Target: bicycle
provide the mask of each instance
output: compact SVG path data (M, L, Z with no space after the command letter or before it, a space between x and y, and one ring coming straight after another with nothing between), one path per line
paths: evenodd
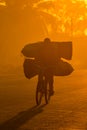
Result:
M43 96L45 99L46 104L48 104L50 100L51 95L50 94L50 90L49 81L47 81L45 76L43 76L42 79L42 81L38 81L36 91L36 104L39 105L41 104Z

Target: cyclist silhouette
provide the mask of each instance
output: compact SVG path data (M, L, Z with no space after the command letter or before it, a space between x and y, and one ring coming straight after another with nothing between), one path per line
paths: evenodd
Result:
M39 105L41 102L43 95L45 98L47 104L50 98L54 93L54 85L53 87L54 81L54 76L67 76L71 74L74 70L72 66L72 65L65 61L60 58L64 58L68 60L71 60L72 56L72 43L71 41L67 42L57 42L53 41L53 42L48 38L43 39L45 40L36 43L30 44L25 45L21 52L24 56L25 57L23 65L24 73L26 77L26 78L30 79L35 76L38 75L38 81L36 91L36 103Z
M60 55L58 58L58 54L57 56L55 49L54 50L53 46L50 46L53 44L49 38L45 38L43 44L42 42L43 45L41 49L39 51L39 55L35 58L36 62L38 65L40 71L38 77L38 82L39 80L38 84L40 85L40 82L41 84L43 77L42 79L43 75L44 75L46 79L49 84L50 88L50 95L53 95L54 93L54 89L53 85L54 81L53 76L52 68L54 68L54 67L58 62L59 60L60 62Z
M26 57L28 57L28 59L25 59L24 62L23 66L24 70L25 76L30 79L31 78L37 75L38 75L38 85L36 86L41 86L41 85L43 81L44 80L47 85L49 82L50 95L53 95L54 93L54 85L53 87L54 80L54 76L67 76L71 74L74 70L72 66L72 65L67 62L64 61L60 58L64 57L66 59L71 59L72 55L72 42L65 42L69 44L62 43L61 42L58 46L57 46L56 42L50 42L52 41L48 38L45 38L44 41L32 44L29 44L24 47L21 52L22 52L22 54ZM62 44L61 48L59 45ZM34 59L30 59L32 58L34 57ZM45 80L43 79L44 77L45 79ZM68 47L68 52L67 50Z

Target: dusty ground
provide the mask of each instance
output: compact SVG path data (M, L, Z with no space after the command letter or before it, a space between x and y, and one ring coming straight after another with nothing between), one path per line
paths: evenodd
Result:
M0 78L0 130L87 130L87 70L79 70L74 72L73 73L73 74L67 77L55 77L55 85L54 83L55 89L55 94L51 99L50 103L47 105L44 104L44 100L42 103L39 107L36 106L35 99L35 92L37 80L37 76L33 79L29 80L25 78L23 74L7 75L1 75Z

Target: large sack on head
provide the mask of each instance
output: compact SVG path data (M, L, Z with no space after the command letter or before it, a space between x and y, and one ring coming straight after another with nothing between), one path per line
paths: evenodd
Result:
M63 62L65 61L60 60L55 67L52 68L53 75L58 76L67 76L71 74L74 70L72 66L70 66L72 65L67 62Z
M39 54L43 52L43 48L45 48L46 50L44 52L45 54L50 52L53 54L51 56L55 57L53 58L57 57L61 57L68 60L71 60L72 56L72 42L70 41L66 41L68 42L51 42L50 44L46 44L43 42L39 42L25 45L21 52L22 52L23 55L30 58L36 58L42 54ZM47 48L49 49L47 51L46 47Z
M41 43L43 42L38 42L36 43L32 43L25 45L23 49L22 48L21 52L25 57L34 58L38 55L39 51L40 50L41 50L43 44Z

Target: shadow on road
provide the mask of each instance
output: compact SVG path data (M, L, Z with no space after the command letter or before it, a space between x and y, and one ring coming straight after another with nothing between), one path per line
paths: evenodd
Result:
M17 115L5 122L1 124L0 125L0 130L17 130L17 129L28 121L32 119L34 117L43 112L43 107L46 105L42 105L42 106L37 107L39 106L35 106L31 108L26 111L24 111L17 114L19 115Z

